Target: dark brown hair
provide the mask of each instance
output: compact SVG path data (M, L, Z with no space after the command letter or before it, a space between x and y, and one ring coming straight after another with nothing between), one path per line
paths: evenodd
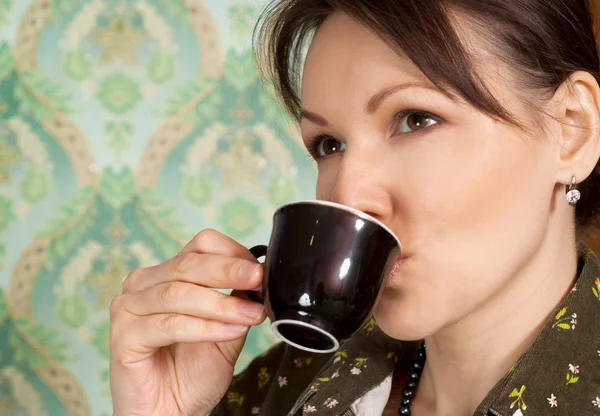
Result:
M254 33L255 51L264 76L274 82L275 88L285 107L294 118L299 119L301 104L299 93L303 53L314 33L325 20L335 12L343 12L374 31L397 52L407 57L445 94L461 96L476 108L492 117L519 126L520 121L496 100L479 77L472 61L456 30L456 16L461 15L483 38L498 57L509 64L513 70L520 89L527 92L523 97L529 108L541 108L541 103L550 97L575 71L587 71L600 80L600 65L590 6L587 0L275 0L263 12ZM581 232L596 222L597 209L600 204L600 166L579 186L583 196L576 209L577 224Z

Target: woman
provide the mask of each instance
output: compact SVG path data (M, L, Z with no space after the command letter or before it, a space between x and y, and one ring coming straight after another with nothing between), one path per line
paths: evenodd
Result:
M210 288L254 289L261 284L262 271L246 248L215 231L203 231L173 259L154 267L133 271L124 282L123 292L111 305L111 379L115 416L218 414L300 415L304 414L347 415L588 415L600 413L600 329L600 264L590 250L576 244L594 224L599 193L600 121L599 61L588 3L584 0L282 0L264 13L257 34L261 61L274 81L289 111L299 120L304 143L318 164L317 198L346 204L375 216L392 229L401 239L405 252L374 313L375 320L364 327L334 355L310 355L279 344L232 381L233 368L249 327L266 319L261 306L240 297L221 295Z

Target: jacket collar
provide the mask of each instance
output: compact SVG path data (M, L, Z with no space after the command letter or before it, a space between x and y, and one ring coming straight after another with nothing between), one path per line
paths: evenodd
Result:
M586 247L581 247L580 252L580 274L573 288L553 314L533 344L506 376L495 386L478 408L478 414L490 413L497 416L517 416L561 414L568 408L569 414L585 414L598 412L600 405L600 380L598 369L600 362L600 293L600 265L594 253Z
M307 415L317 411L319 416L337 416L372 389L380 384L393 373L397 361L406 343L390 338L381 331L372 318L368 323L364 326L336 352L313 380L308 389L302 394L289 415Z

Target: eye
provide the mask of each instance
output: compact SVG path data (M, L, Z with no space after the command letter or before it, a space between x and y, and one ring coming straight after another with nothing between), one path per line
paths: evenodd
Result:
M412 111L408 112L399 113L395 118L399 124L398 133L411 133L416 131L425 129L439 123L439 119L436 117L428 113L420 111Z
M346 143L332 136L326 135L320 135L315 138L312 143L308 144L308 150L312 157L316 159L323 158L339 152L345 151L346 147Z

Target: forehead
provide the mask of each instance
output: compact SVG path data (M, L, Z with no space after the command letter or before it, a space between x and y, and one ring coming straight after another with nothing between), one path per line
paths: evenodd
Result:
M362 88L370 89L381 86L381 83L390 80L397 80L400 75L403 81L428 81L424 75L409 59L393 50L375 33L365 26L343 13L335 13L324 22L316 33L308 51L304 67L302 90L303 101L308 102L316 91L321 96L328 91L344 89L360 84Z
M318 29L309 48L304 67L301 92L303 104L308 107L323 106L323 101L329 98L362 99L361 92L368 94L394 83L411 82L434 85L407 56L393 49L377 34L366 26L346 14L338 12L333 14ZM473 70L477 73L477 77L500 102L509 106L516 105L518 100L518 91L512 89L509 85L516 85L514 74L496 53L499 46L488 45L470 20L456 14L455 19L458 28L458 35L471 60ZM454 93L453 85L448 85L448 90ZM459 93L455 98L464 103Z

